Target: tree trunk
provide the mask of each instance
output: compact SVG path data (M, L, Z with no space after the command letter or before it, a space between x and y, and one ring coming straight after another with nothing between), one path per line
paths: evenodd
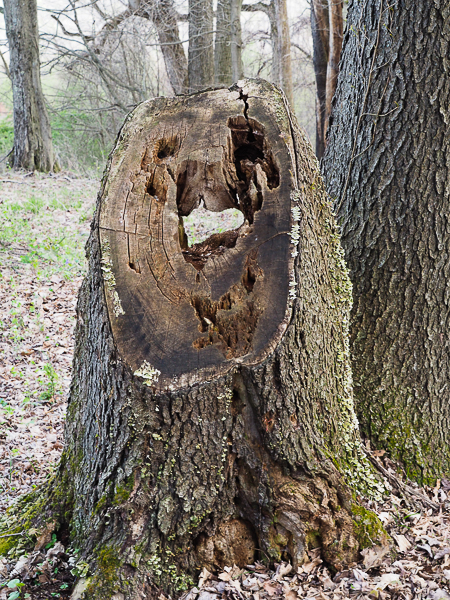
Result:
M316 83L316 154L319 159L323 156L326 144L326 137L332 104L332 100L336 89L343 34L343 1L331 2L324 0L313 0L311 7L311 22L313 42L313 58Z
M448 267L450 252L447 216L450 211L448 112L450 97L448 51L449 3L403 0L393 9L383 0L351 5L344 45L341 72L334 108L324 168L330 194L335 198L354 289L351 335L355 386L359 415L364 432L377 447L385 449L406 465L408 475L429 483L443 473L450 474L449 402L450 358Z
M290 104L293 105L292 70L291 63L289 23L288 18L286 0L271 0L268 14L270 22L272 46L272 81L283 89Z
M347 334L350 289L339 241L313 153L276 88L259 80L242 82L237 86L178 99L157 99L142 103L127 119L108 164L88 245L89 271L80 291L72 385L67 415L66 450L47 505L56 505L82 555L92 564L87 597L104 599L118 590L128 598L159 597L160 590L176 595L199 569L251 563L256 556L271 560L288 559L296 566L303 562L306 549L321 545L324 561L335 570L356 559L358 545L384 539L372 516L359 522L343 474L354 489L379 497L383 489L364 460L353 410ZM246 218L240 228L211 235L202 243L190 244L183 220L201 204L213 214L234 207ZM371 522L370 542L364 527Z
M189 0L189 43L188 70L189 92L196 92L211 87L214 83L214 57L213 34L213 7L212 0Z
M316 154L319 159L323 156L325 149L325 123L327 119L326 110L326 77L327 71L329 47L328 10L328 2L321 0L314 0L311 4L311 27L313 43L313 60L316 85Z
M242 58L241 53L242 48L241 27L240 19L242 0L218 0L217 9L215 48L215 80L216 84L221 84L230 85L242 78L243 74Z
M168 77L174 94L182 94L187 92L188 65L183 47L180 39L177 18L177 13L172 0L157 0L156 2L148 3L144 0L129 0L129 7L137 14L142 14L151 19L155 26Z
M13 154L9 164L14 167L47 172L52 170L55 165L51 136L51 131L49 119L41 86L39 50L39 41L36 0L4 0L4 11L6 30L10 55L10 72L13 94L14 142Z

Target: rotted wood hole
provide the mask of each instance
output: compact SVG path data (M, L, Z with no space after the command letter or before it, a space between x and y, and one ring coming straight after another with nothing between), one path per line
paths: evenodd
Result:
M287 143L277 121L275 110L266 100L238 90L213 91L183 98L147 101L134 112L113 154L109 178L102 198L99 225L105 291L113 333L121 355L149 386L171 389L226 372L235 363L253 364L265 357L286 327L290 260L290 195L293 188L293 169ZM231 209L242 213L241 224L227 231L213 233L201 241L191 240L185 224L186 219L210 217Z

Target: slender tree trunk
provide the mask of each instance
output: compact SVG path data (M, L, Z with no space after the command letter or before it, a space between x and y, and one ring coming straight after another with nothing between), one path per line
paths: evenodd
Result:
M329 134L329 143L323 165L330 194L335 198L354 289L351 335L355 386L359 415L364 433L376 444L404 463L410 476L429 483L443 473L450 474L450 440L448 423L450 419L450 378L449 281L450 241L447 221L450 210L448 112L450 97L448 53L449 3L402 0L393 7L384 0L372 0L351 5L345 38L342 65Z
M130 8L135 7L137 14L145 13L151 19L155 26L164 60L167 74L174 93L175 94L182 94L188 91L187 83L188 71L188 65L185 53L179 35L179 31L177 19L177 13L172 0L157 0L149 4L146 0L129 0Z
M316 154L319 159L323 156L326 144L326 137L331 110L333 97L336 89L343 34L343 1L336 2L329 0L313 0L311 7L311 22L313 41L313 58L316 83Z
M10 73L13 91L14 139L14 146L13 153L10 163L14 168L23 168L28 170L51 171L55 165L51 136L50 124L41 85L40 72L39 41L36 0L4 0L4 10L6 31L10 53Z
M284 91L291 105L293 104L292 69L291 62L289 25L286 0L272 0L270 4L268 13L270 22L271 30L272 50L273 54L272 61L272 81L281 87Z
M353 410L347 334L350 287L332 215L313 154L285 104L283 94L263 81L250 81L238 86L178 99L158 99L142 103L126 121L108 165L88 246L89 270L79 295L73 378L67 416L66 449L47 504L69 528L75 545L91 566L86 598L104 599L119 591L128 599L160 597L161 590L176 595L199 569L251 563L256 556L302 564L307 547L321 545L324 560L335 570L356 559L359 545L384 540L373 519L357 521L351 493L342 476L355 488L380 498L380 486L363 457ZM203 243L191 244L183 222L201 204L213 214L233 207L244 214L244 224L236 229L212 235ZM364 529L370 522L370 542Z
M221 84L230 85L242 78L243 74L241 51L242 47L240 19L242 0L219 0L217 7L215 50L215 80L216 84Z
M236 82L242 78L244 74L242 56L242 37L241 18L242 0L231 0L231 53L232 75L232 82Z
M319 159L323 156L325 149L325 123L327 119L326 110L326 103L327 91L326 87L327 79L327 71L329 47L328 10L328 2L321 0L314 0L311 4L311 27L313 42L313 60L316 83L316 154Z
M189 92L195 92L210 87L214 84L214 56L213 33L213 7L212 0L189 0L189 45L188 70Z

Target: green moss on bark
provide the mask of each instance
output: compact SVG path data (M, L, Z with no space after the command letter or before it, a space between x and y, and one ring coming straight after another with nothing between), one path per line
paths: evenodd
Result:
M93 600L103 600L112 595L120 589L119 571L121 564L119 557L119 550L112 547L104 547L98 551L97 556L94 575L89 579L89 583L86 590L87 597Z
M377 545L385 546L388 542L389 536L383 527L381 522L375 513L359 505L353 504L352 508L355 536L360 544L360 549L363 549Z

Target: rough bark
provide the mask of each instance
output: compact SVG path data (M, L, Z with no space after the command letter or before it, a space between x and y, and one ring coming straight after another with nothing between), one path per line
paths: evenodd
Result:
M336 89L343 35L343 1L314 0L311 4L311 22L313 42L313 59L316 82L316 154L319 159L323 156L326 144L326 136L331 110L333 97Z
M293 104L292 70L290 48L290 38L289 25L286 0L272 0L270 4L268 13L270 22L272 46L272 79L275 84L282 88L291 105Z
M432 3L404 0L391 7L384 0L372 0L366 3L351 3L345 37L341 71L330 127L328 148L323 165L329 191L335 199L354 290L351 335L355 389L359 416L364 433L380 448L384 448L405 464L409 475L427 483L450 470L450 446L449 442L450 398L449 274L450 240L447 221L449 210L449 165L448 108L450 99L449 56L449 3L438 1Z
M10 164L14 167L47 172L53 170L55 163L53 152L50 124L41 85L40 72L39 41L36 0L5 0L4 5L5 26L10 54L10 76L13 92L14 146Z
M243 73L242 56L242 46L241 25L240 20L242 0L219 0L217 6L215 49L214 53L215 61L215 80L216 84L230 85L242 78Z
M107 168L88 245L89 271L80 291L73 376L67 417L66 450L47 503L70 530L72 539L92 568L86 596L103 600L119 590L126 598L159 597L160 590L176 594L200 568L249 563L257 557L303 563L306 549L321 545L324 561L334 570L355 559L360 544L384 539L381 528L359 506L356 512L347 482L378 497L383 488L372 473L362 451L353 409L347 335L350 287L334 222L312 149L296 125L280 91L264 81L240 81L239 86L182 98L148 100L136 108L123 126ZM213 213L233 206L244 213L245 222L239 229L213 235L202 244L190 245L182 220L202 202ZM373 525L367 539L366 523Z
M213 33L213 5L212 0L189 0L189 40L188 63L188 71L189 91L194 92L201 91L214 85L214 56Z

